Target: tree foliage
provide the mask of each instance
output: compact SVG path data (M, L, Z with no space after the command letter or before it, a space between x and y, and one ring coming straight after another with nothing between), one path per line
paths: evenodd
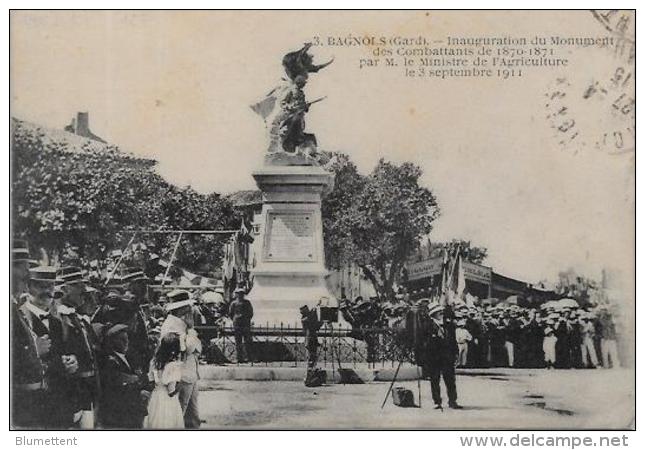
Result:
M472 245L471 241L459 239L453 239L449 242L430 242L429 257L438 257L442 256L442 252L446 248L459 246L462 256L466 260L475 264L482 264L488 256L488 251L486 247Z
M393 287L406 260L419 246L421 237L431 232L433 221L439 216L439 210L435 197L430 190L418 184L423 171L413 163L394 164L381 159L374 170L367 176L359 175L354 165L345 158L338 158L331 168L337 176L335 189L325 201L323 207L324 224L327 234L334 242L326 243L330 263L333 268L350 261L357 264L374 286L381 300L391 299L394 295Z
M355 165L345 153L333 153L329 155L330 161L325 168L334 174L334 188L328 195L323 198L321 208L326 263L329 268L338 269L353 261L351 249L352 245L350 230L351 223L346 219L347 212L351 210L365 184L365 177L360 174Z
M236 226L236 218L229 203L216 194L202 195L189 188L179 188L168 183L154 171L155 161L135 157L122 152L116 146L104 145L96 146L91 141L83 140L78 145L75 140L51 139L46 130L23 127L19 121L14 121L12 137L13 173L12 186L12 211L14 222L14 233L28 239L32 248L41 248L51 257L58 258L71 248L82 260L103 259L110 250L124 247L131 236L125 230L148 229L219 229ZM213 266L219 264L221 239L212 237L197 239L192 238L181 249L177 263L191 269L212 270ZM149 235L138 238L161 256L170 257L173 235Z

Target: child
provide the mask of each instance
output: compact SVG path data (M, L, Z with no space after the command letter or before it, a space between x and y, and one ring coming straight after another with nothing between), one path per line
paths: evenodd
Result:
M554 334L554 330L549 326L547 326L544 331L543 350L544 351L546 367L552 370L556 361L556 346L557 338Z
M144 428L153 429L177 429L184 428L184 421L181 406L177 395L178 391L177 385L181 378L180 343L178 334L170 333L162 338L151 365L149 376L156 383L148 405L148 415L144 422Z
M456 335L456 340L458 348L458 356L456 362L456 367L466 367L468 356L468 347L469 343L473 338L469 331L465 327L465 320L462 319L457 322Z

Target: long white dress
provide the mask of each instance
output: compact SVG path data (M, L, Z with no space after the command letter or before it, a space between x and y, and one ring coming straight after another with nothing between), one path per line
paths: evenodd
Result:
M182 372L182 363L179 361L174 361L167 364L161 371L156 369L153 361L151 365L150 374L155 383L155 387L151 395L148 407L148 415L144 421L144 428L149 429L184 429L184 421L183 414L179 400L178 393L171 397L169 393L174 392L176 388L176 384L180 381Z

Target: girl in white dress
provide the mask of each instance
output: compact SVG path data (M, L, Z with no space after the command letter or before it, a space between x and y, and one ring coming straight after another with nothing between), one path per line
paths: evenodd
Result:
M180 343L178 334L171 333L163 337L156 352L155 356L151 362L149 377L156 383L148 405L148 414L144 422L144 428L151 429L179 429L184 428L184 419L178 396L178 383L181 379L182 365L180 358Z
M554 331L551 327L547 326L544 331L543 348L544 353L545 357L545 361L547 369L553 369L556 361L556 346L557 338L554 333Z

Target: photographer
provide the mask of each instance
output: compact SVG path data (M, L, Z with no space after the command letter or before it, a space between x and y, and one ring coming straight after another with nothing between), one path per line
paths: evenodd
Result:
M457 354L457 345L455 335L454 315L450 306L445 306L435 303L428 306L428 314L430 318L424 357L422 361L423 376L430 378L432 397L435 404L435 409L442 409L442 402L440 384L441 377L443 377L447 392L450 409L461 409L457 402L457 393L455 379L455 361Z
M305 305L300 308L302 326L305 336L305 344L308 354L308 368L312 369L316 366L317 360L317 354L319 345L318 340L318 331L322 324L318 319L317 311L314 309L311 310Z

